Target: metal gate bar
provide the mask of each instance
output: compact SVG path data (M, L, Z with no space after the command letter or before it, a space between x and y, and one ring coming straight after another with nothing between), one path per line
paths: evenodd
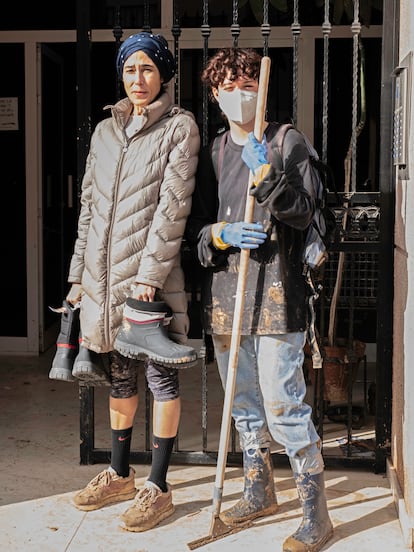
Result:
M79 386L80 412L80 465L110 462L111 449L107 448L95 448L95 386L81 382ZM201 389L202 397L202 451L188 451L178 450L179 433L176 440L177 444L172 453L171 462L177 464L196 464L215 465L217 460L217 451L207 451L207 366L205 360L204 348L202 348L198 356L199 360L202 385ZM146 385L144 399L145 439L144 450L140 451L133 450L130 454L131 462L138 464L151 463L151 410L152 404L151 395ZM228 455L228 465L241 465L242 459L241 453L236 451L235 432L233 427L233 444ZM199 368L191 368L195 370Z

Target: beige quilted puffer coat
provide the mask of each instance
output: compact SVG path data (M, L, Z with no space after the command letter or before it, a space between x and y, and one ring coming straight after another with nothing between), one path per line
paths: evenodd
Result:
M159 289L155 299L167 301L174 313L169 328L171 339L184 344L188 330L187 303L180 260L180 248L186 222L191 206L191 196L194 188L200 138L197 125L192 114L172 104L166 92L145 109L145 123L139 131L128 139L124 131L133 107L127 98L110 107L113 115L98 124L92 136L82 187L81 206L78 224L78 233L69 270L68 282L82 284L81 325L83 343L87 348L102 353L110 351L122 318L123 306L135 282L151 285Z

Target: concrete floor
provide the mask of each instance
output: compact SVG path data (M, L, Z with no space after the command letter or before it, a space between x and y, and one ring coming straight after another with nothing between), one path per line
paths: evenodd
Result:
M49 380L48 374L53 351L49 351L40 357L0 357L0 444L1 473L0 478L0 545L9 552L37 551L42 552L98 552L110 550L117 552L182 552L189 549L187 543L210 534L211 510L215 476L215 466L172 465L169 474L176 509L174 515L155 529L144 533L129 533L120 529L118 519L129 503L110 506L94 512L81 512L72 507L71 500L76 491L106 466L79 464L79 401L77 385ZM341 470L326 469L326 480L328 504L335 529L334 539L323 548L335 552L371 552L376 549L398 552L406 551L387 476L347 467ZM298 527L301 515L295 487L289 468L277 469L274 473L280 507L276 515L257 521L254 526L201 547L200 551L235 551L254 545L262 552L282 550L282 541ZM226 470L222 508L226 508L237 500L243 486L242 469L233 467ZM106 400L107 390L101 388L97 394L95 418L97 440L107 444L109 440ZM198 400L183 376L183 427L191 427L193 405L198 407ZM145 481L150 467L135 464L137 487ZM142 419L138 419L134 431L135 445L139 446L143 434ZM221 397L211 397L216 419L221 420ZM180 440L180 448L194 445L199 436L188 435Z

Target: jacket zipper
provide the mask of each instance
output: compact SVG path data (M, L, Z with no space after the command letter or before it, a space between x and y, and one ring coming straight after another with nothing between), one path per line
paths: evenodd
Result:
M107 257L107 285L105 305L105 314L104 331L106 343L109 345L111 341L110 330L110 314L109 316L111 298L110 287L111 265L111 250L110 245L112 241L112 238L117 200L119 188L120 174L124 156L128 149L128 141L125 137L118 166L114 190L113 206L112 210L111 221L108 234Z
M109 344L111 340L110 335L110 322L109 318L110 302L110 289L109 280L111 263L110 262L110 249L109 245L112 239L113 228L114 224L114 209L113 209L110 227L108 235L108 243L107 266L107 282L106 299L104 307L105 313L104 328L104 332L106 343ZM123 161L124 156L128 149L130 142L135 138L136 134L128 138L123 129L124 137L124 144L122 148L120 160L118 166L115 188L113 207L115 207L117 200L119 184L119 179L120 171ZM159 121L172 115L171 111L161 116Z

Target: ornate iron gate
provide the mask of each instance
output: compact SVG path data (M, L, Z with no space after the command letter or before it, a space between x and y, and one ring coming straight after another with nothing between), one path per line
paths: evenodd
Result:
M384 386L384 370L391 371L390 351L384 352L389 330L381 321L383 313L378 312L378 291L381 286L379 270L380 263L387 263L388 274L392 274L392 259L388 242L386 248L381 246L383 229L381 179L367 193L365 180L362 184L357 142L364 127L364 47L361 35L359 0L354 0L352 17L349 23L352 45L349 54L351 91L348 103L350 141L345 157L344 184L338 191L342 199L337 210L337 232L331 247L331 254L320 280L322 286L318 313L321 343L325 348L324 368L320 375L305 365L313 403L315 421L321 436L325 438L328 414L337 422L336 431L342 441L333 454L324 446L325 464L370 465L377 471L384 471L391 422L389 408L391 389ZM291 72L287 79L290 89L290 102L283 109L269 101L269 113L274 107L276 119L288 118L297 124L300 81L301 40L304 28L300 18L301 12L314 23L318 21L321 43L315 63L320 69L317 77L315 112L310 115L315 121L315 142L325 163L332 164L332 141L342 129L336 129L331 122L333 92L331 88L332 65L330 57L333 12L329 0L315 3L311 9L309 0L288 2L287 12L278 13L276 1L265 0L258 12L253 10L249 1L232 0L231 8L223 18L228 23L226 45L238 46L243 28L239 21L243 10L243 22L254 17L259 31L262 52L278 64L278 52L269 47L269 37L281 26L290 26L291 42L286 58ZM198 386L200 390L200 450L181 450L178 438L172 457L174 463L216 463L217 452L209 447L207 424L209 411L208 396L211 391L211 351L208 342L204 343L199 324L197 272L193 260L189 258L184 243L183 254L186 269L193 337L202 340ZM198 31L202 38L202 50L198 66L195 51L190 52L194 75L205 63L209 55L213 27L209 24L217 3L203 0L192 20L185 10L189 2L176 0L172 4L170 27L174 53L179 66L189 62L180 46L183 29L182 22L186 19L199 23ZM110 450L96 447L94 431L95 390L92 386L80 384L81 444L80 448L81 464L108 462ZM327 352L330 342L331 311L347 322L341 328L346 350L344 357L335 358L337 376L346 382L345 399L338 405L327 396L326 360L332 360ZM114 0L108 4L116 47L120 44L129 10L139 10L142 29L149 30L153 25L152 10L155 4L147 0L135 3ZM78 69L79 98L78 121L79 136L78 149L78 175L82 174L90 132L90 117L84 111L89 109L90 83L88 72ZM217 124L206 90L200 86L200 93L196 92L189 107L197 116L204 146L208 144ZM355 338L355 321L363 322L365 316L375 327L375 342L377 353L369 382L366 348L356 353L353 349ZM78 66L88 68L87 60L90 37L90 15L88 3L78 0ZM131 461L137 463L150 462L151 399L147 390L145 396L145 437L142 449L131 452ZM355 437L356 413L361 412L359 423L375 412L369 438ZM363 399L360 411L354 408L354 385L360 376L363 384ZM228 461L237 464L242 461L233 429ZM186 77L181 70L174 83L174 98L179 103ZM286 457L278 451L273 454L276 462L283 463ZM379 157L374 155L374 174L378 175ZM158 6L161 10L167 4L162 1ZM381 113L387 108L382 100ZM379 356L384 364L380 367L377 360Z

